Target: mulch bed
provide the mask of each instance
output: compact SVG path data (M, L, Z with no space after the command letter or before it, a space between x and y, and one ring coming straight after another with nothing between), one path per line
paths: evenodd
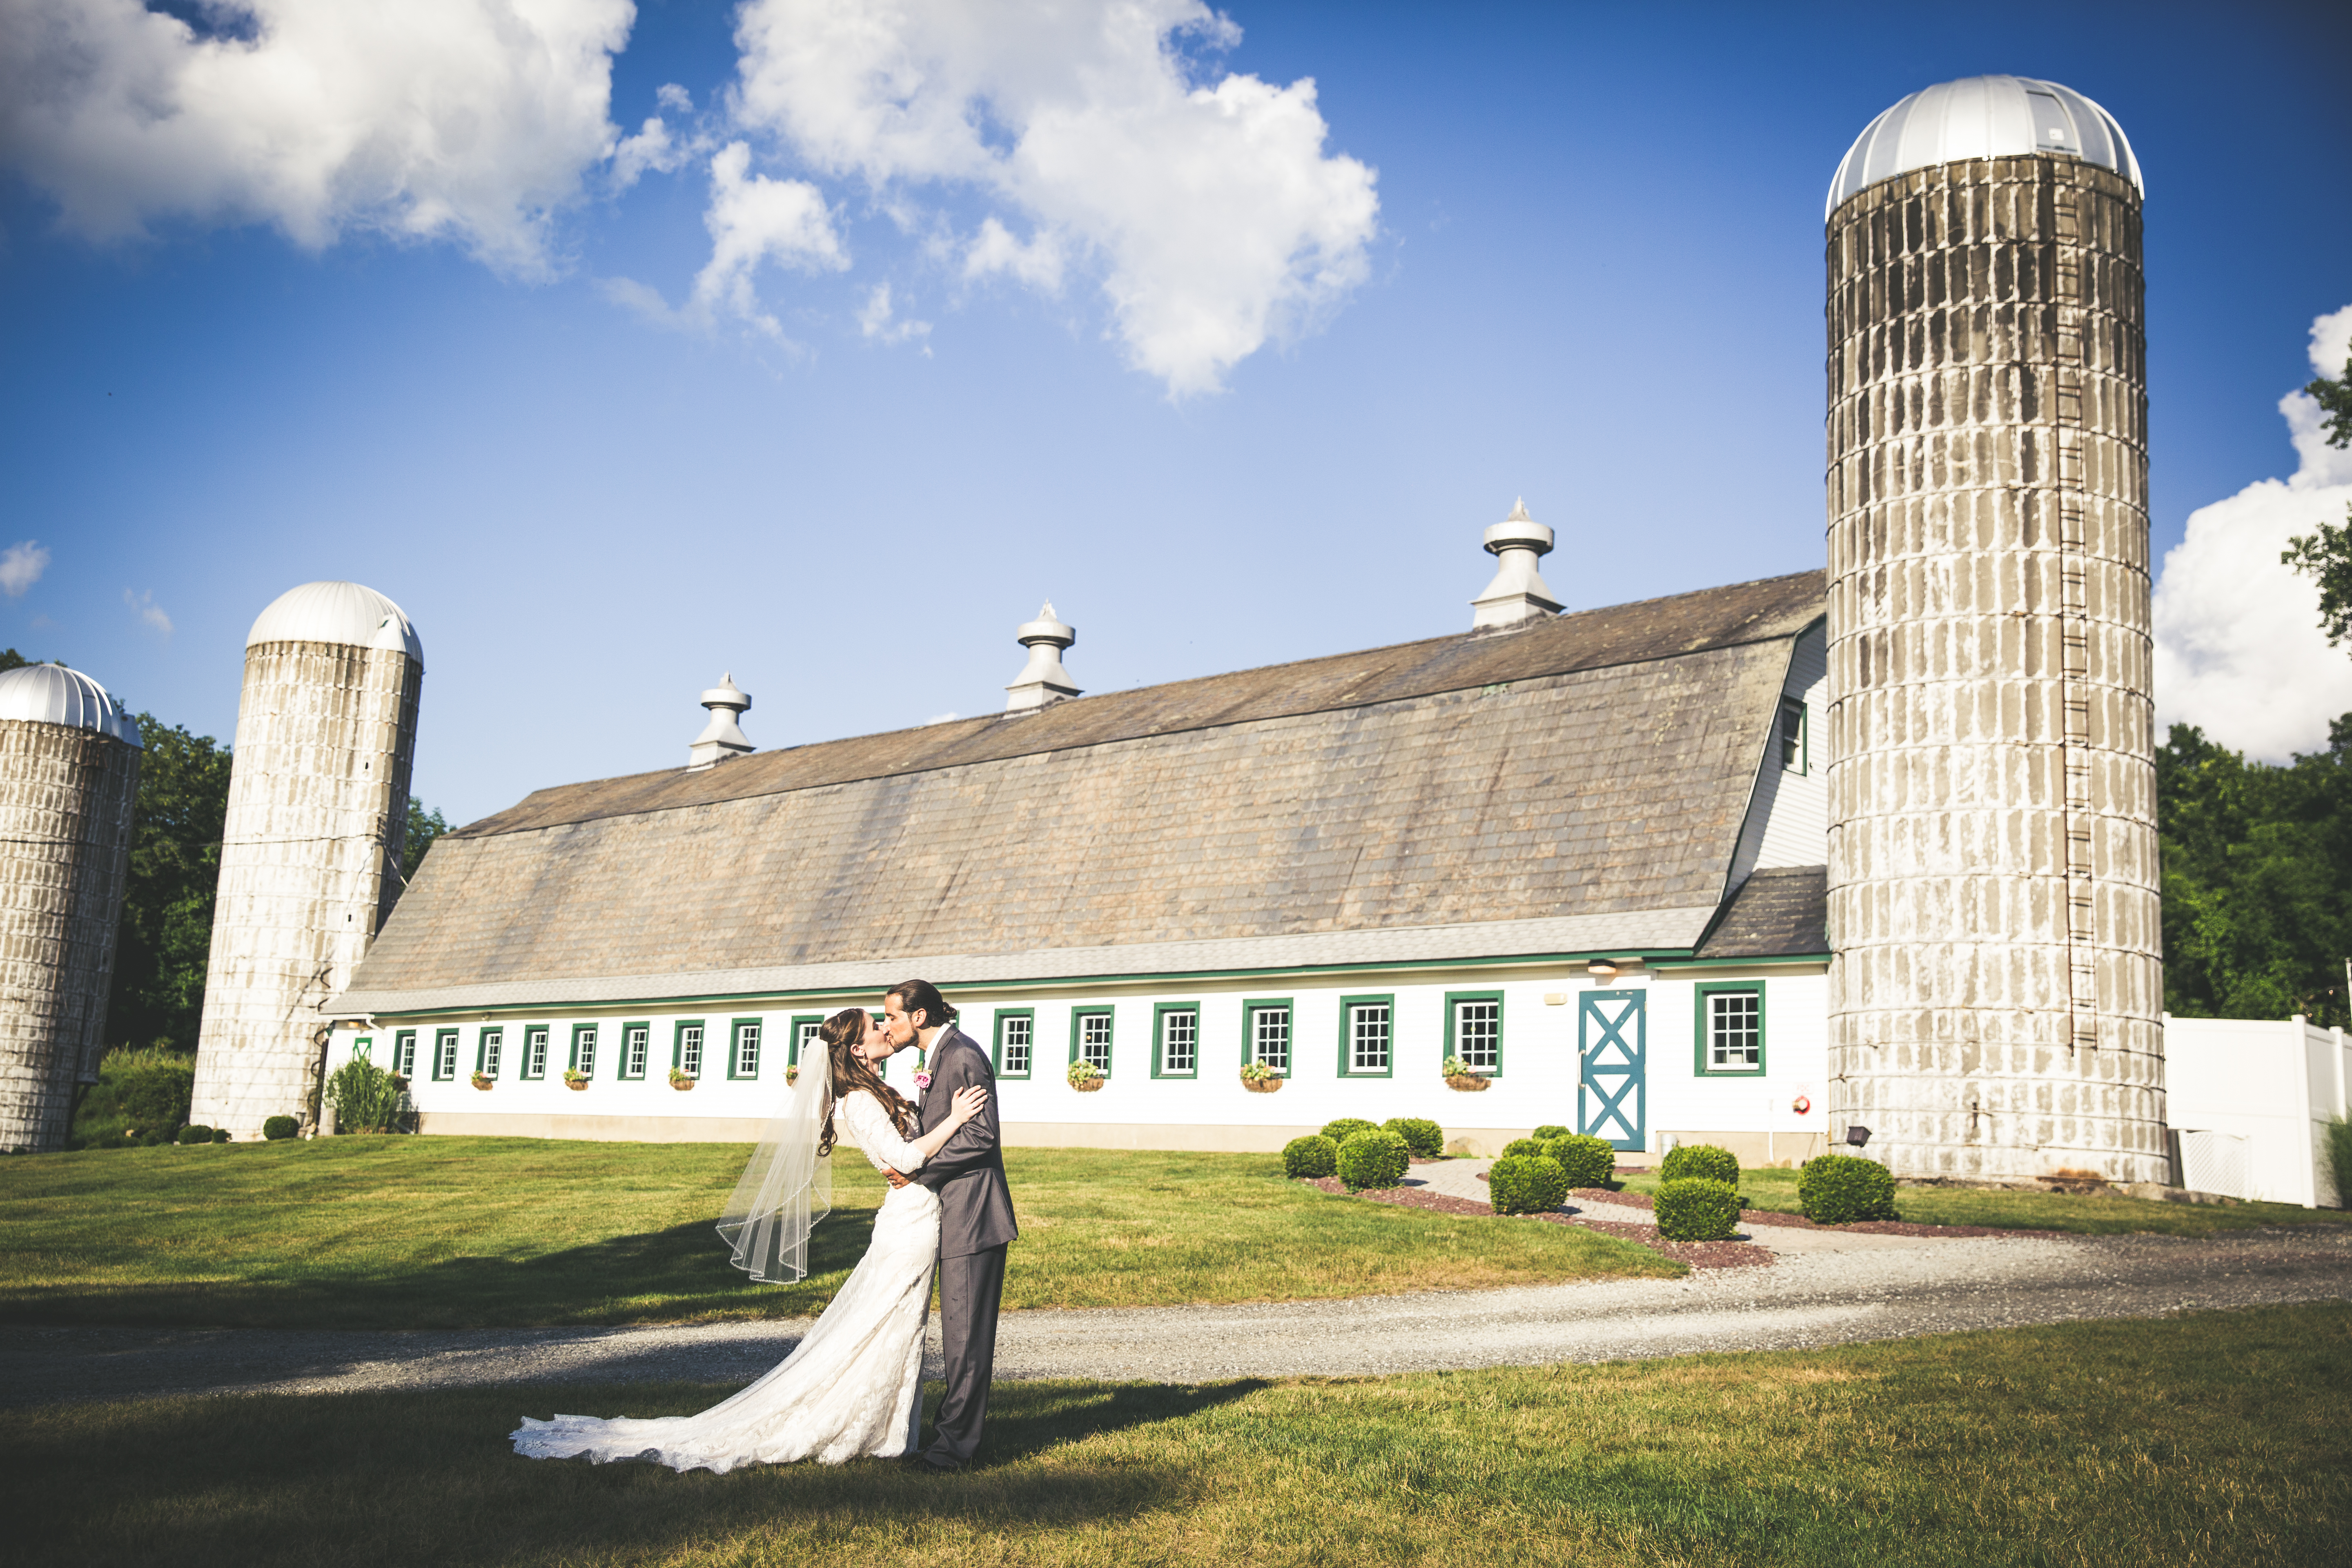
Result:
M1637 1243L1696 1269L1766 1266L1774 1260L1769 1250L1743 1242L1682 1243L1664 1240L1654 1226L1591 1220L1557 1212L1518 1217L1582 1228ZM1407 1187L1370 1190L1350 1194L1336 1176L1299 1180L1325 1193L1451 1215L1473 1217L1496 1217L1490 1204Z
M2058 1233L1968 1226L1943 1226L1898 1221L1860 1221L1839 1226L1822 1226L1803 1216L1774 1211L1742 1210L1740 1218L1743 1225L1912 1237L1958 1238L2007 1236L2051 1236ZM1653 1195L1635 1192L1603 1189L1575 1189L1570 1195L1590 1201L1654 1210Z

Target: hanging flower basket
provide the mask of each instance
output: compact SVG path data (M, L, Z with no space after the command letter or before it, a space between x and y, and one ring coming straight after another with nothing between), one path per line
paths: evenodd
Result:
M1080 1092L1096 1092L1102 1088L1106 1080L1102 1073L1090 1063L1081 1060L1071 1063L1066 1075L1066 1079L1072 1089Z
M487 1073L478 1071L472 1074L470 1081L476 1089L488 1092L494 1087L496 1079Z
M1471 1071L1457 1058L1448 1057L1443 1065L1442 1071L1445 1082L1450 1089L1463 1092L1483 1092L1490 1087L1490 1078Z
M788 1086L796 1084L800 1070L798 1064L792 1064L787 1066L786 1079Z
M1253 1062L1244 1066L1239 1076L1246 1091L1259 1093L1271 1093L1278 1091L1286 1081L1285 1078L1265 1064Z
M697 1079L674 1067L668 1073L668 1080L670 1087L678 1091L689 1091L696 1087Z
M590 1081L588 1075L575 1068L567 1068L563 1074L563 1080L568 1089L576 1091L584 1091Z

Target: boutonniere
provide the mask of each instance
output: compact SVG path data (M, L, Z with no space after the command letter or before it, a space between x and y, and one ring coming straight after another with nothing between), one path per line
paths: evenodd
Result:
M931 1076L929 1072L919 1070L914 1074L913 1080L919 1091L926 1091L931 1083Z

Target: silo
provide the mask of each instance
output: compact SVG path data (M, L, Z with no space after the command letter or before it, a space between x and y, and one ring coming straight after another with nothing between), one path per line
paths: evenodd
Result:
M36 665L0 672L0 1150L47 1152L65 1145L76 1084L96 1080L124 890L141 745L136 726L99 683L63 666Z
M1984 77L1935 86L1901 100L1865 129L1839 169L1827 202L1831 1055L1832 1119L1871 1128L1869 1150L1903 1175L2017 1182L2071 1168L2125 1181L2165 1180L2158 865L2154 799L2140 172L2119 125L2071 89L2026 78Z
M404 614L387 597L355 583L319 582L293 588L264 610L248 634L194 1087L193 1120L253 1137L270 1115L310 1116L325 1039L318 1005L342 989L398 895L423 665L420 641Z

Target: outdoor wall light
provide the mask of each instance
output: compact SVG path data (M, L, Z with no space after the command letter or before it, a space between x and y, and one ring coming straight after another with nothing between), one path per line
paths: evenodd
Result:
M1614 963L1604 959L1597 959L1591 962L1588 966L1588 972L1594 979L1604 980L1614 979L1618 973L1618 967Z
M1871 1130L1864 1126L1852 1125L1846 1131L1845 1141L1848 1144L1858 1149L1866 1144L1872 1135Z

